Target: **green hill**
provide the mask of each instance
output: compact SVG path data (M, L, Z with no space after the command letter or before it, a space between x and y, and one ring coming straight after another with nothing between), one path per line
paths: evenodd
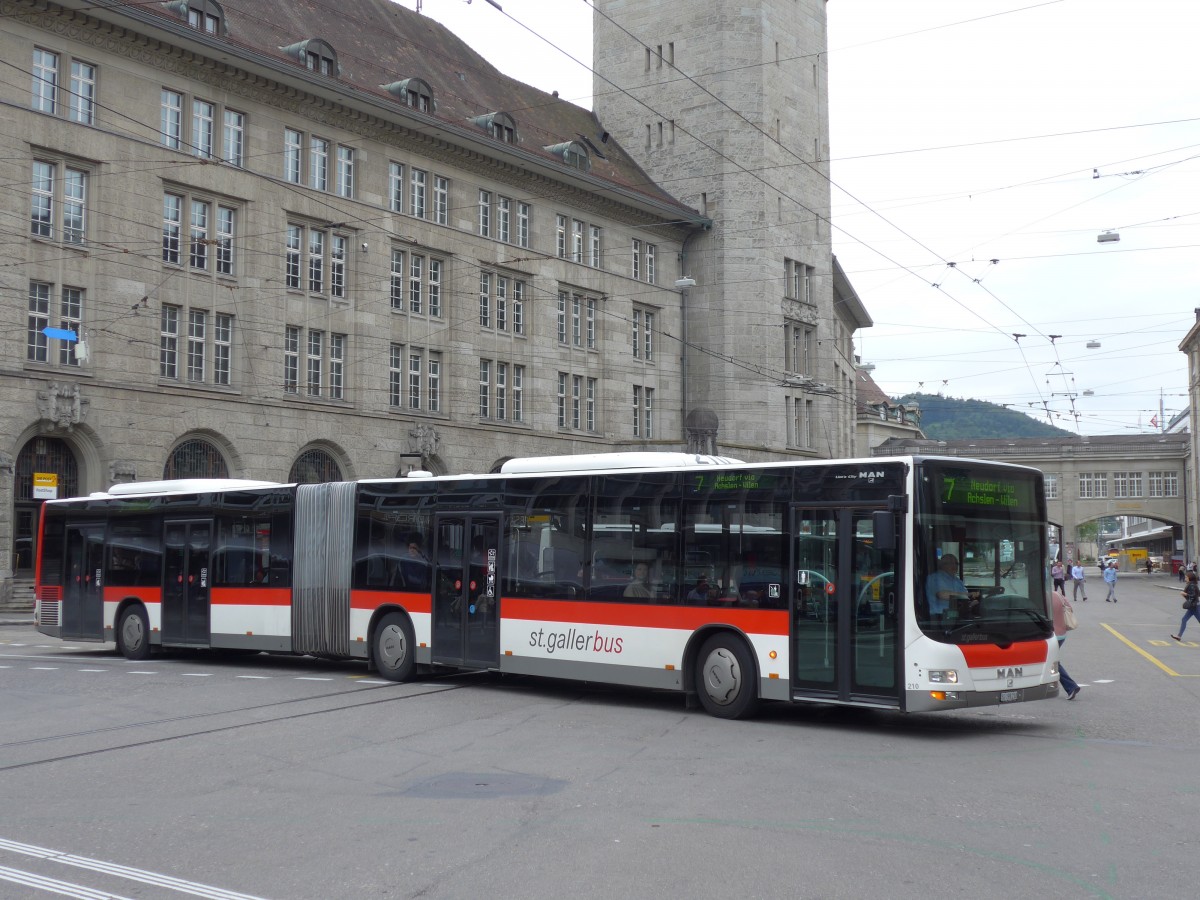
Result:
M904 404L918 404L921 410L921 429L930 440L1042 437L1067 437L1074 433L1028 416L1023 412L984 401L953 398L933 394L911 393L895 401Z

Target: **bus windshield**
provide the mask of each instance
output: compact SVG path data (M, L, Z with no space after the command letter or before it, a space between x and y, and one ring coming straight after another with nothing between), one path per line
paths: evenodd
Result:
M1048 613L1045 571L1047 550L1043 493L1040 472L1002 472L980 464L925 463L919 482L915 594L918 625L929 638L948 643L1007 643L1048 637L1054 631Z

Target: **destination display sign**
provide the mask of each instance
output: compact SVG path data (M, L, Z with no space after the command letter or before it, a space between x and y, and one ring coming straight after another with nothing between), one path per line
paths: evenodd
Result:
M1036 512L1035 481L1032 477L1015 479L1010 476L998 477L987 471L955 471L937 471L934 482L935 494L942 507L985 509L1010 512Z
M712 472L689 474L693 491L698 492L708 492L768 490L776 490L785 479L774 472L752 471Z

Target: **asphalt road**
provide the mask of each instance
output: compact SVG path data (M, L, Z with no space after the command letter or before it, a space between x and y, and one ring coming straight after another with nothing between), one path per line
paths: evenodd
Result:
M108 646L55 642L20 624L0 627L0 898L394 898L728 897L855 898L1196 897L1200 878L1200 625L1182 645L1170 639L1182 616L1176 581L1129 574L1118 585L1119 604L1108 604L1096 578L1065 648L1065 664L1084 688L1079 697L935 716L773 706L752 722L725 722L686 709L677 695L478 675L443 677L399 685L378 682L359 665L280 657L160 656L129 664Z

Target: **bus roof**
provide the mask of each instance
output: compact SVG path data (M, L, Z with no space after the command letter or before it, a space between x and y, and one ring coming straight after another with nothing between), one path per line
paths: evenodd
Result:
M744 461L728 457L674 452L634 452L604 453L515 458L504 463L501 468L502 474L524 474L546 472L579 472L618 469L649 469L725 465L742 465Z
M262 488L281 487L279 483L259 480L241 479L196 478L154 481L121 483L112 485L107 491L95 494L91 496L131 496L151 494L178 493L205 493Z

